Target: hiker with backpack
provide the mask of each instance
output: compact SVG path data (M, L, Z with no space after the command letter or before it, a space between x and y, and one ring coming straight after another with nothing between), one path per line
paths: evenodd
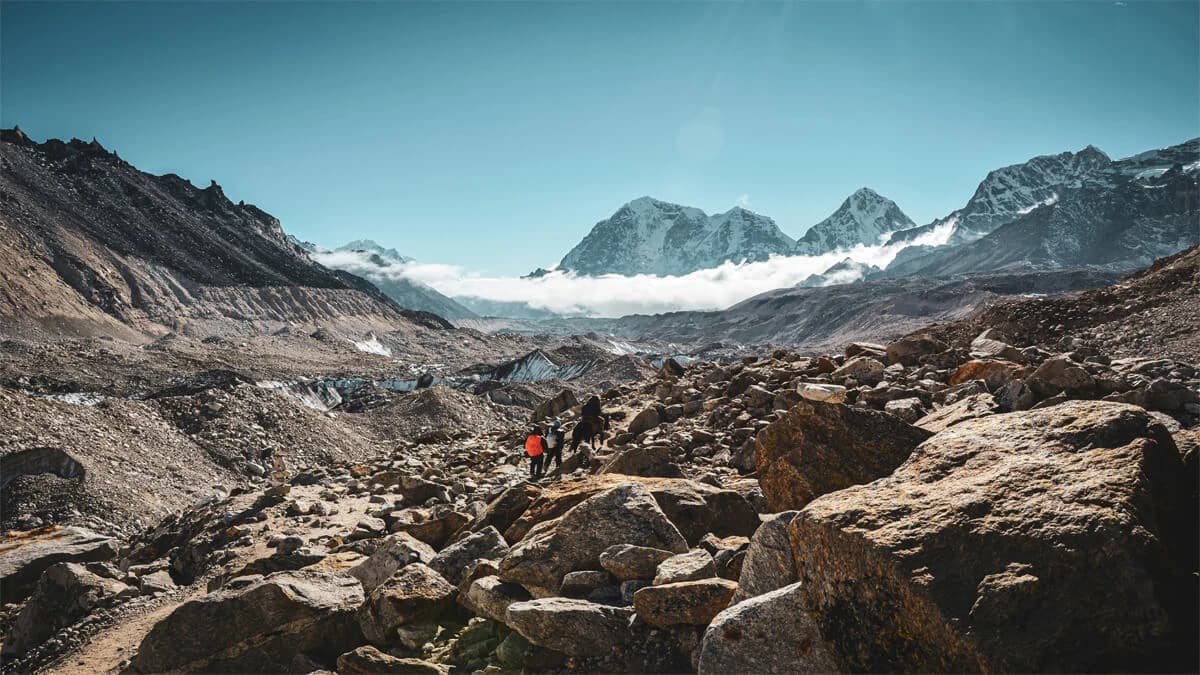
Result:
M524 447L525 453L530 461L530 479L535 480L544 475L544 468L543 463L547 446L546 440L542 435L540 427L534 426L525 440Z
M546 457L544 463L544 469L548 471L550 468L551 461L553 461L556 468L561 466L563 449L566 441L565 435L560 420L555 419L552 424L550 431L545 437L546 447Z

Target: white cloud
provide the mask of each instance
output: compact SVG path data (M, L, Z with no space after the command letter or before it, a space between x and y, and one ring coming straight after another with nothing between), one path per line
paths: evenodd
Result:
M744 208L748 208L750 204L750 196L744 193L736 199L736 205Z
M819 256L777 256L762 262L738 264L728 262L718 267L679 276L638 275L634 276L607 275L598 277L578 276L572 273L556 272L537 278L481 276L454 265L422 263L398 264L382 269L370 264L362 253L342 252L314 255L322 264L360 274L383 274L404 277L426 284L451 297L475 297L492 301L523 302L537 309L546 309L560 314L612 317L638 313L657 313L681 310L710 310L721 309L766 291L793 286L813 274L820 273L847 257L866 264L885 267L905 245L855 246ZM954 224L948 224L913 241L910 245L946 243ZM837 282L846 283L857 279L839 276Z

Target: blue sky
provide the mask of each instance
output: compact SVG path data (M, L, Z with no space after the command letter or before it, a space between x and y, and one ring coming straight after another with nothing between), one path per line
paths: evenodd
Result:
M739 203L772 217L793 237L827 215L853 190L865 184L894 199L919 224L961 207L988 169L1093 143L1115 157L1200 136L1200 2L1183 2L553 3L16 3L0 3L0 117L4 126L19 124L34 138L95 136L145 171L179 173L200 186L215 178L232 198L254 203L281 218L286 231L328 246L367 236L425 261L452 263L496 274L520 273L556 261L594 225L629 200L645 194L718 212Z

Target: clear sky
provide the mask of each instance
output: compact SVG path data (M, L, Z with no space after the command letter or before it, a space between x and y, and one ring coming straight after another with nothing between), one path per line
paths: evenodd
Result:
M93 136L145 171L179 173L200 186L215 178L233 200L245 199L280 217L286 231L327 246L367 236L422 260L511 275L556 261L596 223L633 198L646 194L716 212L739 203L772 217L793 237L827 215L852 191L865 184L892 198L919 224L962 206L988 169L1094 143L1114 158L1200 136L1200 2L1024 2L490 3L20 3L0 2L0 116L4 126L19 125L36 139Z

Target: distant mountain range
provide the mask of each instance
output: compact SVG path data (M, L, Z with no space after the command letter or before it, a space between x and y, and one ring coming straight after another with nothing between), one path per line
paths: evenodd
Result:
M395 248L386 248L371 240L359 239L332 250L325 249L310 242L294 241L316 261L328 267L360 276L370 281L382 292L401 306L414 310L430 312L449 320L477 318L477 314L459 302L420 282L403 276L401 267L416 260L402 255Z
M1115 161L1091 145L1080 151L1041 156L988 173L964 207L919 227L893 202L865 186L851 194L835 212L794 241L768 217L738 208L711 217L698 209L644 197L628 203L607 219L599 222L560 262L558 269L586 275L617 274L677 275L718 266L726 262L757 262L775 255L817 255L885 244L902 247L886 271L845 260L801 283L804 287L844 283L875 276L936 275L1091 266L1122 270L1138 267L1195 243L1200 236L1197 220L1197 176L1200 171L1200 138Z

